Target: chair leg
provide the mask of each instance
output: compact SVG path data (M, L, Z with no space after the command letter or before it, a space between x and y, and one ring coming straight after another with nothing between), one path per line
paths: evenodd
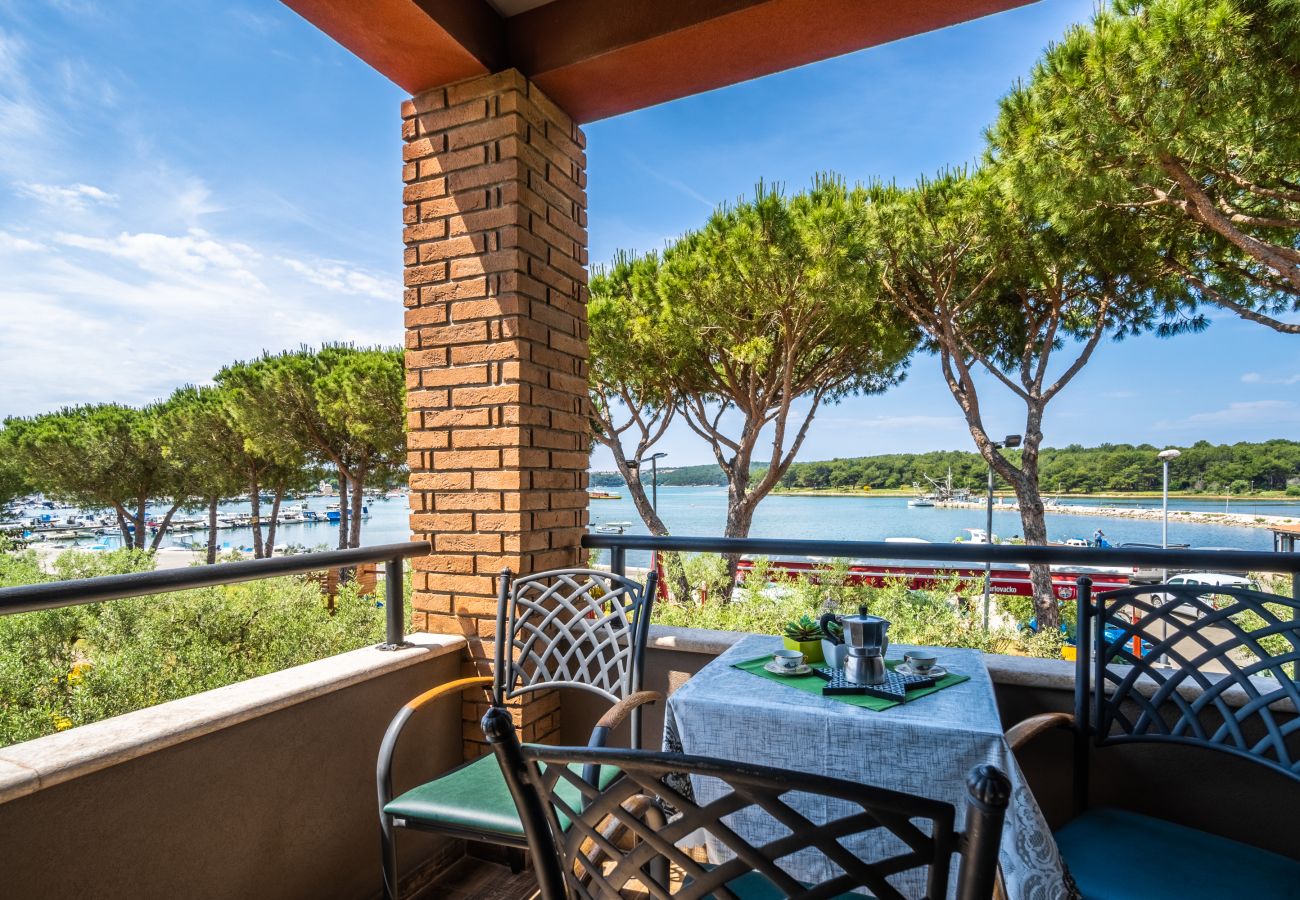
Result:
M506 850L507 861L512 875L517 875L522 871L526 864L526 851L518 848L511 847Z
M384 900L398 900L400 895L399 888L399 877L395 841L395 830L390 816L381 814L381 843L384 886Z

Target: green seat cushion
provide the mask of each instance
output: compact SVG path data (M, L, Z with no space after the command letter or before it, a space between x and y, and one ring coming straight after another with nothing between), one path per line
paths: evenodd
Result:
M386 814L430 826L443 825L459 829L467 829L517 839L524 838L524 829L496 756L490 754L448 772L436 779L412 789L391 800L383 809ZM563 781L557 788L558 795L570 806L576 806L579 796L576 787ZM611 766L601 766L599 776L600 786L603 790L619 776L619 771ZM572 766L573 771L580 774L581 766Z
M1300 862L1259 848L1152 817L1115 809L1091 809L1062 828L1054 837L1083 898L1112 900L1174 898L1180 900L1293 897L1300 896Z

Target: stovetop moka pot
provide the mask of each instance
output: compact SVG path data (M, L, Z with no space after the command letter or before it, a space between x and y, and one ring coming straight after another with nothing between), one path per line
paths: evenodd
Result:
M858 684L873 685L882 683L886 680L887 672L884 662L884 654L888 647L887 631L890 624L888 620L869 614L866 605L860 606L858 615L839 616L828 613L820 617L819 624L824 634L834 643L843 643L849 649L845 659L845 679ZM828 627L833 622L842 628L842 637L836 637Z

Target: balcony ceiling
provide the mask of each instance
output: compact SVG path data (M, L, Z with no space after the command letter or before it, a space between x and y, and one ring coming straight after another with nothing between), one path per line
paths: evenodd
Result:
M517 68L580 122L588 122L735 83L1027 4L1030 0L679 0L296 0L282 1L411 94L507 68Z

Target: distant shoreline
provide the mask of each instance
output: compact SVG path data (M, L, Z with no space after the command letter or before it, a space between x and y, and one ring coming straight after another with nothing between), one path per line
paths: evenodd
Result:
M796 488L772 490L773 495L796 497L917 497L916 490L892 489L874 489L870 491ZM1300 497L1287 495L1284 491L1276 491L1229 495L1209 493L1170 491L1169 499L1241 502L1289 502L1300 503ZM1053 497L1065 500L1084 499L1113 499L1117 500L1160 499L1162 495L1159 491L1142 492L1064 493L1043 492L1044 497ZM1007 490L998 490L994 492L995 498L1014 498L1014 492ZM720 487L716 485L692 485L688 487ZM973 495L984 496L983 492L972 491Z

